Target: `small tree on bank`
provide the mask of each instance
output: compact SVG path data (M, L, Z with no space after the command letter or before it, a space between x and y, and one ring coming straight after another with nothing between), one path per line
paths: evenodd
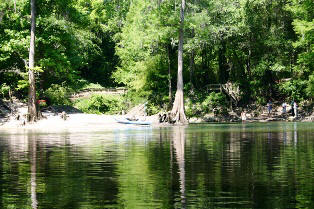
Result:
M179 36L178 57L178 69L177 88L175 98L171 112L172 119L175 123L186 124L188 123L184 110L184 106L183 85L183 48L184 28L184 16L185 4L185 0L181 0L180 17L180 21Z
M36 121L37 119L36 99L35 77L34 74L34 66L35 46L35 29L36 25L35 12L36 12L35 7L35 0L31 0L31 33L30 40L29 59L29 70L28 68L29 84L28 103L28 107L29 121L32 122Z

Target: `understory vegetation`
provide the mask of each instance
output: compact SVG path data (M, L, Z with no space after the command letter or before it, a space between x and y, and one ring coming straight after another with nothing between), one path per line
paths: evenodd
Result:
M120 113L139 103L148 101L148 114L155 114L162 110L170 110L176 92L178 59L178 37L180 22L180 2L173 0L161 1L139 0L115 0L111 1L95 0L36 0L36 24L35 71L37 99L46 99L50 105L71 105L87 113L106 114ZM314 94L314 37L314 4L312 0L219 0L188 1L185 7L183 69L185 108L188 117L215 111L222 113L231 106L244 106L251 104L265 105L268 100L279 101L312 101ZM30 0L13 1L3 0L0 4L0 94L2 99L14 96L26 101L29 85L27 76L30 35ZM87 99L69 100L72 94L84 90L109 88L124 87L128 90L127 94L118 96L104 95L93 95ZM232 98L233 91L214 91L207 87L214 84L238 86L237 99Z
M97 114L105 113L110 114L116 114L121 113L121 112L124 108L124 101L122 97L121 96L109 95L102 95L94 94L89 98L85 98L79 99L74 102L74 107L86 113Z

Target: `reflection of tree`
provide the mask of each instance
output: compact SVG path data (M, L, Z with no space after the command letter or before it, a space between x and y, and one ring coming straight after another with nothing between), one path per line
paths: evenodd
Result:
M185 138L184 127L183 127L177 126L179 127L174 127L173 141L173 145L175 149L177 162L179 167L180 183L181 201L183 205L183 209L185 206L185 165L184 154L185 142Z
M3 165L3 146L1 136L0 139L0 208L4 208L3 205L3 172L4 174Z
M140 136L129 135L123 136L124 141L99 140L98 134L95 141L78 140L82 138L73 135L48 137L43 135L0 136L0 208L29 208L158 208L184 208L188 204L195 208L235 207L244 208L314 208L313 196L314 188L312 179L314 164L314 143L312 130L301 131L306 124L284 123L283 135L273 127L257 132L246 129L245 132L207 129L200 129L194 130L191 126L187 129L181 127L163 128L154 134L152 139L146 135ZM288 142L284 147L283 144L282 137L286 137ZM195 198L187 199L187 194L192 194ZM297 147L292 143L298 139ZM138 140L145 138L145 142Z
M286 124L284 124L283 135L283 142L285 146L287 143L287 128Z
M297 128L297 124L295 121L294 126L294 145L296 146L298 139Z
M31 161L30 159L31 165L31 180L30 178L31 186L31 204L33 209L37 209L38 201L37 203L36 186L36 160L37 154L36 156L37 148L37 141L35 137L29 139L32 141L30 143L31 146L30 151L30 155Z
M156 189L162 181L155 181L158 179L154 172L153 174L149 165L148 152L145 152L134 140L130 139L130 140L125 147L126 151L117 168L119 190L118 195L118 201L119 207L126 208L138 208L136 209L145 208L162 208L161 203L157 201L155 194L160 191Z

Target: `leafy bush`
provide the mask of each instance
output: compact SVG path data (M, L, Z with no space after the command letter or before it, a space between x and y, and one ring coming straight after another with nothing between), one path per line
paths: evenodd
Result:
M302 101L304 98L305 94L305 90L307 82L303 80L290 80L280 84L279 88L289 99L298 101Z
M219 107L225 107L227 105L226 100L227 102L226 98L225 94L224 94L220 92L219 93L211 92L209 96L208 95L204 101L203 101L202 105L202 109L206 111L207 112L211 112L212 110L213 109Z
M123 110L123 100L121 96L111 95L101 95L95 94L88 98L80 99L76 101L74 106L80 110L86 113L97 114L105 113L112 114L118 113Z
M139 104L142 104L146 102L147 95L143 95L142 93L144 92L137 92L133 90L128 90L122 97L122 101L124 101L124 110L127 110ZM149 103L153 103L151 100ZM151 111L150 110L146 110L149 111ZM155 102L154 104L156 105ZM149 109L149 107L147 108Z
M204 102L200 102L200 100L193 100L189 98L185 99L185 113L187 117L191 117L196 116L203 115L207 113L212 112L214 108L219 108L219 113L224 113L226 110L227 105L226 98L225 94L212 92L202 101Z
M10 85L9 87L6 83L4 83L0 85L0 92L2 95L4 99L6 97L9 96L10 89Z
M161 108L157 105L156 105L153 103L148 103L147 106L147 110L146 110L148 115L154 115L160 112L161 110Z
M199 115L205 112L203 111L205 110L203 110L200 102L195 102L188 98L186 99L185 100L185 113L187 117L191 117Z
M15 87L15 90L22 94L23 95L27 97L29 88L28 73L21 73L19 79L18 77L17 83Z
M79 91L89 89L100 89L104 88L103 86L97 83L95 84L96 83L91 83L88 81L84 79L77 79L76 81L70 84L70 85L75 91Z
M104 87L99 84L97 82L96 84L94 83L89 83L85 85L84 85L82 89L101 89Z
M313 73L310 77L309 75L309 79L306 90L307 94L310 98L313 98L314 96L314 75Z
M68 87L65 87L61 85L57 84L52 84L51 87L44 91L44 96L46 97L50 104L59 105L70 105L71 103L70 99L69 101L69 96L70 94L73 90Z

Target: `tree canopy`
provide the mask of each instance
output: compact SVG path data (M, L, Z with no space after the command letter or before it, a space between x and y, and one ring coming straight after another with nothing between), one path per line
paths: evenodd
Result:
M169 85L176 86L177 76L177 55L179 43L180 19L180 2L173 0L162 1L134 0L115 0L111 1L95 0L60 0L56 1L46 0L36 0L36 49L35 64L42 70L35 72L38 96L44 96L46 90L55 84L75 89L79 86L88 83L96 83L108 87L124 86L138 95L146 98L153 104L160 107L169 102ZM239 87L242 95L240 104L258 103L263 105L269 99L279 100L288 99L300 101L313 98L314 81L313 62L313 35L314 31L313 12L313 1L309 0L274 0L224 0L220 1L210 0L194 0L186 2L183 50L183 75L185 98L203 98L209 93L205 90L209 84L223 84L230 83ZM7 86L19 97L25 97L28 84L25 74L27 72L30 35L30 0L13 1L0 0L0 88Z

